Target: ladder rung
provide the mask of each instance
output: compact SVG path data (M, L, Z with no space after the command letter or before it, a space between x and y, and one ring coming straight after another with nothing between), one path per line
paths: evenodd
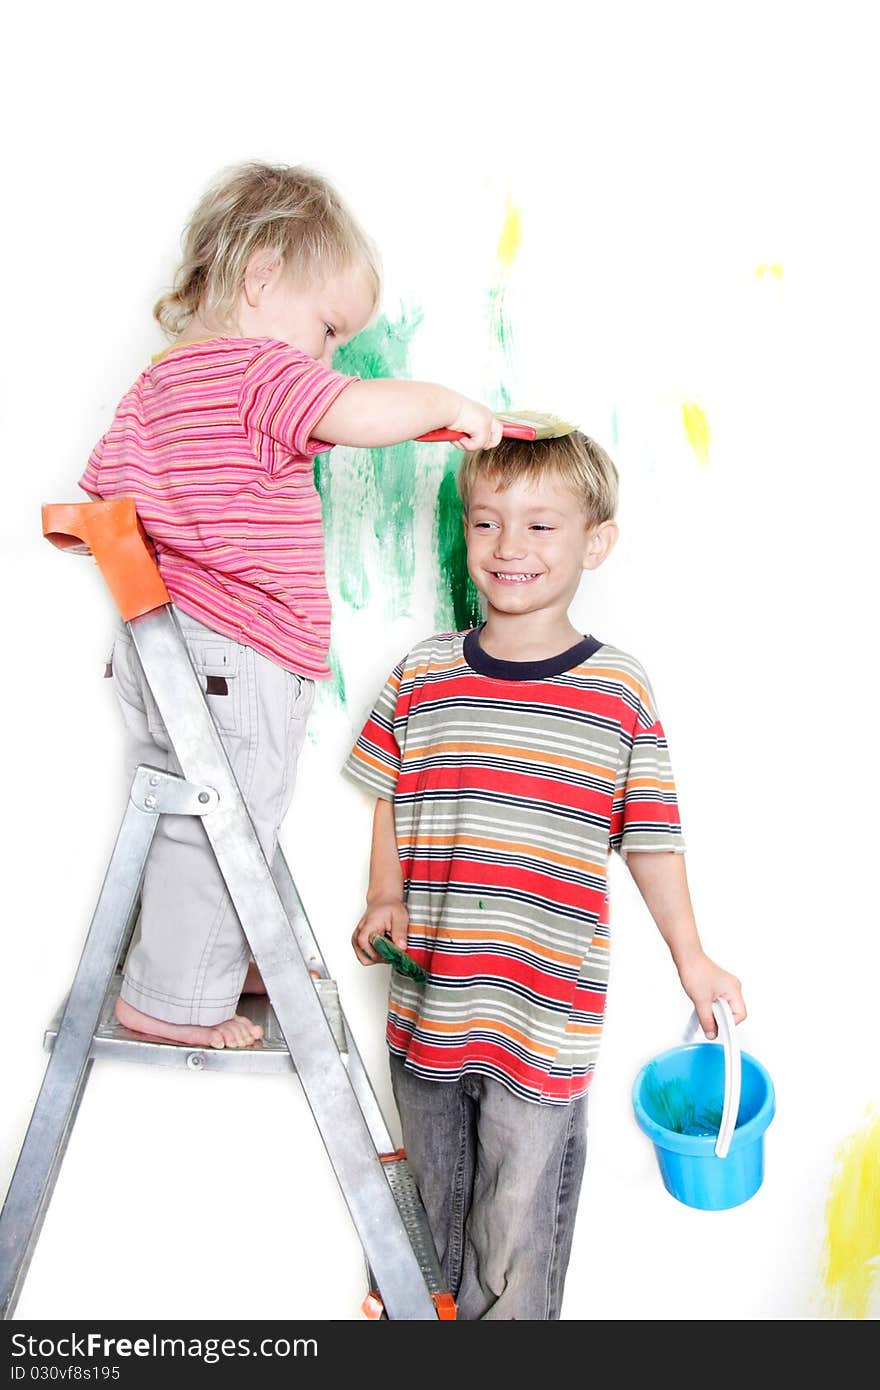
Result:
M383 1167L426 1284L431 1294L443 1293L447 1287L441 1270L423 1206L409 1165L405 1157L383 1160Z
M184 1044L148 1039L121 1026L116 1020L114 1010L122 980L121 974L117 973L105 1000L90 1052L91 1058L104 1057L156 1066L184 1067L194 1071L211 1069L250 1074L292 1072L294 1066L275 1014L266 995L243 995L237 1011L264 1028L264 1035L259 1044L246 1049L199 1049ZM313 981L335 1040L341 1052L345 1052L345 1036L336 983L330 979L318 979ZM63 1005L44 1034L44 1048L52 1052L63 1012Z

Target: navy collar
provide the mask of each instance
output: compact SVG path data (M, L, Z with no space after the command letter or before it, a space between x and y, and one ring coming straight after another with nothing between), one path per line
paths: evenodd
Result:
M516 681L538 680L559 675L576 667L593 656L602 644L592 636L588 636L565 651L545 660L522 662L498 659L485 652L478 641L483 626L471 630L464 636L463 653L465 660L472 670L481 675L503 680Z

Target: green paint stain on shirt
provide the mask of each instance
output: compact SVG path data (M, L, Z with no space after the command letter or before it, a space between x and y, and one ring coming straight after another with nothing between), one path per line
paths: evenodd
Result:
M482 620L480 597L468 574L466 545L462 525L462 509L456 483L456 468L452 467L443 477L438 493L435 527L435 540L440 580L437 613L438 630L464 630L478 625Z

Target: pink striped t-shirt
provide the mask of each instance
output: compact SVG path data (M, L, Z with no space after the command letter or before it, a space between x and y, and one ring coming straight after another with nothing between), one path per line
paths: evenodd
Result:
M79 486L101 497L134 496L138 515L155 548L158 566L174 604L219 633L246 643L285 668L313 678L327 678L331 610L325 580L321 504L313 479L313 456L330 448L309 434L339 394L356 378L339 374L300 351L276 340L228 338L187 343L162 354L142 373L120 403L110 428L93 450Z

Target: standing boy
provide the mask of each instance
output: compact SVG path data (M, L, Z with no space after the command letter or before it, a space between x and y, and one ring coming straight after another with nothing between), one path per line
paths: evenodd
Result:
M645 672L634 658L575 629L567 613L584 571L599 567L616 542L617 473L610 458L578 430L562 438L528 443L509 439L465 459L459 477L470 575L486 601L486 621L478 630L432 637L414 647L391 674L345 768L377 796L366 911L354 931L352 944L362 964L377 963L370 937L384 932L428 971L424 985L393 972L387 1030L392 1080L407 1154L421 1192L443 1267L462 1319L554 1319L559 1315L586 1152L586 1092L596 1065L608 976L609 917L606 871L610 848L621 852L662 935L707 1036L715 1036L712 999L726 997L738 1022L746 1013L739 982L702 950L687 887L677 802L665 738Z

